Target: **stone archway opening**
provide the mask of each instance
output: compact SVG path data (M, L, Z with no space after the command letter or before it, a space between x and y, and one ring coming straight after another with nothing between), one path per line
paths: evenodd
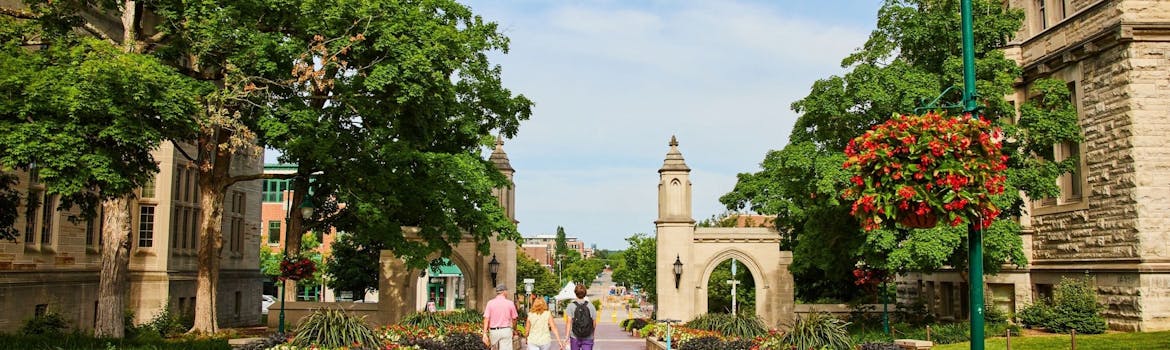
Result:
M712 313L737 314L745 312L756 313L756 297L759 293L752 271L739 259L732 257L717 263L714 268L707 277L706 289L707 307L706 313Z

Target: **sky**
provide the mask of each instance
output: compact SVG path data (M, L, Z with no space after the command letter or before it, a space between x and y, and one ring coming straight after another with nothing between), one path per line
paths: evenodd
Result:
M680 149L692 171L694 219L699 220L726 212L717 199L734 188L737 173L757 171L767 151L784 147L797 115L789 108L792 102L807 95L813 82L841 72L840 59L862 45L873 28L880 0L730 0L708 1L662 0L474 0L463 1L486 20L496 22L510 41L510 52L490 56L502 69L503 86L534 101L533 115L504 147L515 170L516 214L521 235L553 234L562 225L567 233L601 249L625 249L625 238L634 233L654 234L658 175L672 135L677 135Z

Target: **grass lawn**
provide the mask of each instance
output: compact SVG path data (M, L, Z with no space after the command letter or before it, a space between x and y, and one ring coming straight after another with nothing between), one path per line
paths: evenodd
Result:
M1097 335L1080 335L1076 336L1077 350L1087 350L1170 349L1170 330L1161 332L1135 333L1117 333ZM1066 335L1042 335L1044 336L1013 337L1011 343L1013 350L1051 350L1070 349L1070 337ZM1006 349L1004 337L986 339L986 350L993 350ZM933 350L954 350L969 349L969 342L934 346Z

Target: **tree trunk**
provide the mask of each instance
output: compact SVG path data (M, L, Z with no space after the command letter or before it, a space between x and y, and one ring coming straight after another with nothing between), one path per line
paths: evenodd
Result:
M221 226L224 197L224 190L216 186L206 183L201 178L200 199L203 218L203 224L199 232L197 284L194 324L190 332L211 334L218 331L217 293L220 259L222 248L222 237Z
M292 178L289 194L290 198L287 202L288 207L286 212L287 224L284 243L285 245L285 257L299 256L301 252L301 245L302 235L305 231L300 211L300 206L303 201L307 192L308 182L301 177ZM297 291L297 281L291 280L285 280L283 283L285 289L284 298L285 301L296 301Z
M128 291L129 258L130 242L129 238L130 226L130 217L129 198L122 197L102 202L104 211L102 236L104 241L101 248L101 264L97 318L97 323L95 327L95 336L102 337L123 338L125 332L123 321Z

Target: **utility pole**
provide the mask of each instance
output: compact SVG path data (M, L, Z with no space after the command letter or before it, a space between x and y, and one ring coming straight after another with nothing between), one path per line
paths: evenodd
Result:
M981 228L983 222L971 222L968 227L968 240L969 254L968 261L969 271L970 331L971 337L970 350L984 350L984 314L982 233ZM964 86L963 93L963 112L970 113L977 119L977 114L974 53L972 0L961 0L961 24Z

